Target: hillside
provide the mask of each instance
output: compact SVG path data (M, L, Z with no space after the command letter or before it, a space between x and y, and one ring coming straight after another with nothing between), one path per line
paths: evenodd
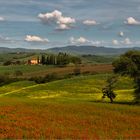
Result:
M121 77L116 85L115 92L117 96L114 104L109 104L107 99L103 100L101 99L102 95L101 90L109 74L99 74L97 75L81 76L68 79L60 80L48 83L38 85L33 82L29 81L21 81L13 83L0 87L0 127L1 131L0 136L1 139L9 139L7 138L16 139L78 139L128 139L139 138L140 134L136 131L140 129L139 125L140 121L139 117L140 113L139 106L131 106L126 104L133 102L134 97L133 88L133 83L131 79L127 77Z
M53 48L47 50L50 52L56 53L60 52L64 52L73 54L77 54L81 55L85 54L98 55L119 55L124 53L129 50L140 50L140 47L128 48L111 48L103 47L87 46L66 46L68 47Z
M6 53L14 53L18 52L16 53L21 52L26 52L33 53L44 52L44 50L38 49L32 49L18 48L10 48L4 47L0 47L0 53L3 53L1 54Z
M60 80L44 84L36 85L32 82L27 81L29 82L22 81L24 82L18 82L7 85L0 87L0 97L5 96L16 97L20 97L24 98L24 97L33 99L35 98L40 99L45 98L43 99L52 98L62 98L62 99L66 97L71 100L72 98L74 99L81 100L85 100L89 101L90 100L97 101L101 101L102 93L101 91L109 74L98 74L96 75L82 76L76 77L69 79ZM118 94L116 99L114 100L117 102L132 102L134 98L133 93L133 83L131 79L127 77L121 77L117 83L116 82L115 91Z
M53 53L65 52L70 54L85 55L83 54L99 55L119 55L126 52L126 51L131 50L140 50L140 47L126 48L114 48L104 47L88 46L65 46L67 47L62 47L50 48L45 50L41 49L33 49L17 48L10 48L0 47L0 53L9 53L22 52L39 53L44 53L48 52Z

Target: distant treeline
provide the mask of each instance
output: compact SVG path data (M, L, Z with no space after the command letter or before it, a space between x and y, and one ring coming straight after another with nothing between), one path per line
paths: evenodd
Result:
M43 65L58 65L63 66L71 63L76 64L80 64L81 63L81 59L78 57L69 55L65 53L60 53L56 55L52 54L49 54L45 55L45 54L41 56L41 61L39 62Z

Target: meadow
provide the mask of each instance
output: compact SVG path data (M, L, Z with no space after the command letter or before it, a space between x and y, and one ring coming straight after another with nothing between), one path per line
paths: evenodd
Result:
M102 100L102 96L101 89L106 83L105 81L110 74L95 74L97 75L77 76L69 79L65 79L51 82L43 84L36 84L30 81L21 81L13 83L0 87L0 139L65 139L140 139L140 118L140 114L139 105L133 105L134 96L134 92L132 79L128 77L120 77L118 83L117 81L115 91L118 95L114 101L114 104L110 104L108 99Z
M28 78L36 76L44 76L48 74L55 73L59 75L70 74L72 74L75 68L75 67L73 64L72 66L70 65L64 67L60 67L51 65L14 65L4 66L0 65L0 75L8 75L12 77L15 77L15 73L16 71L20 71L24 74L23 75L19 77L22 78ZM108 73L112 72L113 67L112 66L111 64L101 64L95 65L97 64L89 64L83 65L85 64L78 66L80 69L82 74L83 73L89 73L93 74L100 73Z

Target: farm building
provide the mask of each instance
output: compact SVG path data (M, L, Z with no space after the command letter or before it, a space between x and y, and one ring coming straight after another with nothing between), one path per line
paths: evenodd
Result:
M28 64L31 65L36 65L40 64L40 59L39 58L36 58L28 60Z

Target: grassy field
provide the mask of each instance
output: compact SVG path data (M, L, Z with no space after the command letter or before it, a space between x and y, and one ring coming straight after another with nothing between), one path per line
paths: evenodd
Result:
M139 106L128 105L134 101L133 84L132 80L127 77L120 77L118 82L116 83L116 87L115 91L117 94L114 104L110 104L108 98L102 101L102 97L101 88L105 85L105 81L109 74L98 74L96 75L82 76L76 77L69 79L61 80L43 84L38 85L33 82L25 81L16 82L11 84L0 87L0 139L14 138L23 139L47 139L45 138L52 139L140 139L140 113Z
M112 64L112 62L119 56L110 56L96 55L83 55L79 58L81 58L82 62L88 64L86 63L99 64Z
M7 73L12 74L16 71L20 71L24 73L23 74L34 72L36 72L37 70L37 72L49 70L47 69L51 67L52 66L47 66L33 65L11 65L9 66L0 66L0 74L6 74Z
M23 76L19 76L23 78L28 78L36 76L45 76L46 74L55 73L59 75L70 74L72 74L75 68L75 66L58 67L54 66L50 66L36 65L14 65L10 66L0 66L0 75L8 75L13 77L16 71L21 71L23 74ZM96 65L82 65L78 67L81 69L81 73L89 73L93 74L100 73L108 73L112 72L112 68L113 69L112 65L108 64L100 64Z
M86 100L100 101L102 96L102 94L101 90L106 83L105 82L106 79L108 78L109 74L96 74L98 75L86 76L81 76L69 79L56 81L44 84L39 84L41 85L36 84L33 82L26 81L18 82L7 85L0 87L0 96L5 96L16 97L37 98L35 99L44 98L55 97L55 95L58 99L59 95L61 98L65 97L69 98ZM133 90L133 85L134 87L132 80L127 77L121 77L117 83L116 84L116 88L115 90L118 95L116 99L117 102L125 102L132 101L134 97L132 96ZM129 101L128 99L129 97Z

